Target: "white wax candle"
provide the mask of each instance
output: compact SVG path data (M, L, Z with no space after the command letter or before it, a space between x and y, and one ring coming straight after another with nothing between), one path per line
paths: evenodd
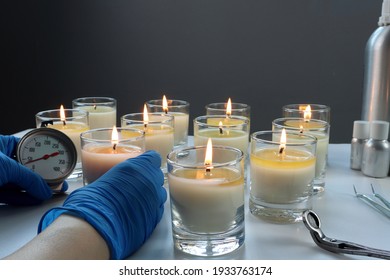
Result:
M112 128L115 124L116 126L116 120L117 112L115 108L108 106L97 105L95 106L83 106L76 108L79 109L84 110L89 112L89 123L90 129L101 128Z
M174 129L170 126L158 124L149 124L145 127L142 125L137 124L124 126L124 127L135 128L140 130L144 130L145 134L145 150L154 150L160 154L162 161L161 167L164 168L166 165L166 158L170 151L171 152L174 146Z
M75 146L77 151L77 162L81 162L81 145L80 134L85 131L89 130L89 126L87 124L78 122L69 121L68 120L64 126L64 122L56 122L52 125L50 124L46 127L59 130L65 134L71 139Z
M105 173L111 168L117 164L129 158L135 157L143 153L142 149L138 147L127 145L125 146L117 145L114 150L113 145L109 144L100 144L91 143L84 145L84 146L81 152L82 165L84 181L85 184L91 183L97 179Z
M244 203L244 179L242 175L239 171L228 168L215 168L208 172L205 170L183 169L178 169L172 173L168 173L168 179L172 211L175 211L180 217L183 224L189 231L207 233L211 233L224 232L233 226L235 221L241 210L243 211Z
M195 146L203 145L207 145L208 138L211 138L214 146L215 145L230 146L239 149L246 154L247 152L249 141L249 136L248 132L240 130L232 130L227 128L223 128L222 133L219 128L207 128L209 129L195 130L194 133L194 142Z
M260 149L252 153L250 157L251 196L262 201L267 203L282 204L293 203L301 201L311 195L312 181L315 175L315 157L309 152L301 150L295 150L287 147L284 155L279 154L279 149L273 148L268 148Z
M187 142L188 133L189 119L189 115L184 113L176 112L170 112L169 114L174 116L174 145L178 145L182 142Z

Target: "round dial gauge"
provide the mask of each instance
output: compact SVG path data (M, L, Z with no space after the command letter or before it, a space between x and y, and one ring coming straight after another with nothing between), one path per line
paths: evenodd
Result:
M49 128L38 128L32 130L24 135L20 140L17 147L16 154L17 160L23 165L42 176L42 177L51 187L55 187L63 183L63 182L73 171L75 167L77 159L77 154L75 146L70 138L61 131Z

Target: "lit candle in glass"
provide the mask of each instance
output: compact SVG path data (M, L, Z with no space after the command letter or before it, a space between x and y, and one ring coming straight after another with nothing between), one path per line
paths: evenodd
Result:
M242 151L232 147L212 146L212 140L208 139L207 146L199 146L173 150L168 156L168 179L172 213L172 229L174 233L175 246L180 250L196 255L207 255L212 256L226 254L236 249L244 243L244 173L242 161L244 157Z
M200 116L194 119L194 142L195 146L200 145L206 145L208 138L212 139L215 145L229 146L237 148L244 152L246 155L249 143L249 122L248 118L239 116L231 116L228 118L224 115L210 115L208 116Z
M115 125L112 129L102 128L87 131L81 134L82 153L81 153L83 173L83 179L85 185L93 182L115 165L129 158L135 157L141 154L145 151L145 140L143 131L134 129L116 128Z
M190 104L186 101L180 100L167 99L164 94L162 99L150 100L146 102L147 107L149 112L153 113L160 112L174 116L174 146L177 147L187 145L188 139L189 115L189 108Z
M81 97L73 100L72 103L73 109L79 109L84 110L89 112L89 123L90 129L101 128L110 128L116 125L117 117L117 104L116 99L109 97Z
M329 131L330 127L328 123L324 121L310 118L310 114L307 110L303 118L283 118L275 119L272 123L272 129L275 131L279 131L284 128L289 131L298 132L302 134L315 136L318 140L317 144L316 155L316 176L314 182L314 192L317 193L324 191L325 187L325 181L327 158L328 153L329 137Z
M72 140L76 147L78 158L78 163L82 162L81 161L81 153L80 134L85 131L89 130L89 116L88 112L82 110L76 109L64 109L62 104L59 109L49 110L40 112L36 114L36 127L46 127L56 129L61 131L64 133ZM76 168L81 170L81 166L77 166Z
M251 183L250 190L250 210L253 214L274 222L294 222L300 220L303 211L311 208L311 198L313 187L312 182L315 175L315 152L317 139L313 136L303 135L299 133L292 133L286 134L286 130L276 132L270 131L262 131L252 134L251 139L250 170Z
M145 104L143 113L135 113L127 114L121 117L121 126L125 128L127 127L132 128L143 130L145 133L145 150L154 150L158 152L161 156L162 160L162 164L161 166L163 171L166 172L166 158L169 153L174 147L174 117L168 114L154 113L149 113Z

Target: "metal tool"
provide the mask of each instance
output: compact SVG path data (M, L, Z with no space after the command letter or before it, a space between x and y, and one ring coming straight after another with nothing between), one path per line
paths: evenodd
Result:
M353 185L354 190L356 197L357 197L371 206L387 217L390 218L390 206L389 208L390 203L382 196L380 194L376 193L371 183L371 186L374 198L378 198L384 205L381 204L369 196L365 194L358 193L356 189L355 185Z
M328 251L335 253L358 255L384 259L390 259L390 251L376 249L350 242L327 237L321 229L321 224L319 216L315 212L311 210L306 210L303 214L303 222L309 230L312 237L315 243L320 247Z

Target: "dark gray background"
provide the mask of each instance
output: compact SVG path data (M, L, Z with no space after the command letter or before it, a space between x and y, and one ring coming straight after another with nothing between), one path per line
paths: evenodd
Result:
M169 98L186 100L191 103L191 118L205 114L204 105L213 102L225 102L229 96L235 102L248 103L252 108L252 131L270 129L272 120L281 116L281 106L291 103L315 103L328 105L332 108L331 123L331 142L351 142L353 120L360 119L361 110L365 45L371 33L376 29L381 10L382 0L135 0L50 0L44 1L3 1L0 13L2 36L1 69L1 117L0 134L8 134L35 126L34 115L39 111L57 108L62 104L70 108L72 99L84 96L110 96L118 99L118 117L126 113L141 112L143 104L146 100L160 98L164 92Z

